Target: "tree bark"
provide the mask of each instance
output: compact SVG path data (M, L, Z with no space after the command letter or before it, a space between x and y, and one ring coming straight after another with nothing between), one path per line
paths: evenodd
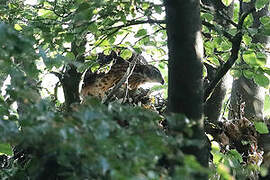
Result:
M202 65L201 61L203 56L203 44L201 36L201 32L200 9L199 0L165 0L166 17L168 41L169 59L168 69L169 67L168 81L169 85L168 90L168 110L172 113L181 113L198 122L197 125L193 127L194 133L193 138L201 141L202 146L190 146L183 149L184 153L193 154L202 165L208 166L208 155L209 153L206 145L207 141L204 132L202 122L203 104L202 106L203 98L202 75ZM195 178L200 179L208 179L208 176L202 176L198 174Z

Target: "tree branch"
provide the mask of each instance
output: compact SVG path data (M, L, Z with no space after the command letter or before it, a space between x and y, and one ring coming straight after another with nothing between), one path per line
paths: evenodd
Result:
M223 64L221 68L218 72L215 78L209 85L205 90L204 95L204 102L205 102L210 98L211 94L224 75L229 71L237 59L238 58L238 54L240 47L241 42L242 40L242 36L243 36L241 31L237 33L232 40L232 44L231 55L227 62L224 64Z
M214 25L208 22L204 21L202 21L202 25L203 25L209 28L210 29L215 30L213 31L220 32L220 30L222 34L231 42L233 41L233 36L226 31L225 30L217 29L218 28Z
M103 30L107 31L105 30L111 30L115 28L119 29L130 26L134 25L145 24L164 24L166 23L165 20L159 20L149 19L147 20L133 20L129 21L125 24L124 24L117 26L111 27Z

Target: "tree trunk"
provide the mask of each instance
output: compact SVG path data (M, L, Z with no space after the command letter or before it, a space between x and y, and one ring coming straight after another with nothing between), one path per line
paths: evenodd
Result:
M232 118L236 115L234 114L239 114L239 111L237 107L240 104L238 103L240 97L244 103L245 102L244 116L247 118L254 118L258 119L263 120L263 116L264 100L265 96L264 92L264 88L261 87L256 84L253 80L254 79L248 79L243 76L234 79L232 87L231 99L231 103L230 103L232 111L231 110L228 117ZM260 26L260 22L259 18L268 14L269 14L268 10L268 6L257 12L253 12L252 14L254 21L252 27L256 29ZM258 35L253 38L253 42L255 43L259 42L265 44L269 43L269 37L264 36L260 35ZM252 2L248 3L243 3L243 10L244 12L251 8L255 6L255 1L253 0Z
M202 100L203 96L202 85L202 63L200 62L202 58L202 42L200 30L201 30L199 8L199 1L179 0L174 1L167 1L166 7L167 19L168 49L169 47L169 77L168 81L169 85L168 90L168 108L170 112L181 113L185 114L188 118L199 120L202 116Z
M72 64L69 64L66 68L66 69L63 75L60 79L62 84L64 93L66 110L70 111L70 105L73 103L80 103L79 86L81 79L82 73L78 72L76 66ZM76 41L72 42L71 47L71 51L74 55L75 57L75 61L83 63L85 59L84 55L83 53L79 53L79 50L82 46L85 50L85 45L87 41L85 36L82 36L79 45L77 45Z
M168 90L168 110L172 113L181 113L185 115L189 118L198 121L197 126L194 127L194 133L193 138L201 140L204 145L200 146L190 146L182 150L186 153L193 154L202 165L208 166L208 150L206 144L206 138L204 134L202 119L203 107L202 103L203 101L202 74L202 65L201 61L203 56L203 43L201 37L200 7L199 0L176 0L172 1L165 1L166 14L169 55L169 77L168 81L169 85ZM197 179L208 179L207 176L203 176L197 175Z

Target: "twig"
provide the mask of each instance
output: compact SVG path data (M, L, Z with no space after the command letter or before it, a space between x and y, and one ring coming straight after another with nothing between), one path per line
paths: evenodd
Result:
M123 42L130 33L127 33L117 45L119 45L123 43Z
M135 21L133 20L129 21L125 24L124 24L117 26L111 27L100 31L105 31L117 28L118 29L119 29L130 26L134 25L145 24L164 24L166 23L165 20L159 20L150 19L146 20L135 20Z
M108 96L105 97L102 101L102 103L106 104L111 98L120 87L126 82L133 72L134 69L139 58L136 57L138 57L137 53L134 58L129 65L129 67L128 67L126 72L119 82L115 85L108 95Z
M125 91L125 95L123 99L122 104L125 103L128 95L128 80L126 83Z

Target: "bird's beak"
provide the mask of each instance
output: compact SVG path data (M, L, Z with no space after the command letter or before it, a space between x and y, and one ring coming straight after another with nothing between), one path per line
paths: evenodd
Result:
M160 83L161 83L163 86L165 82L163 78Z

